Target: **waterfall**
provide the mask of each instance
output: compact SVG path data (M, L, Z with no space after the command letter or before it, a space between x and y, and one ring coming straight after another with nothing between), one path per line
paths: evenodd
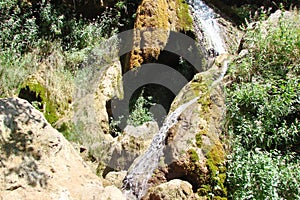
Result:
M206 5L203 1L199 0L188 0L188 2L192 7L193 16L197 26L199 26L198 29L202 30L205 39L208 44L207 45L207 50L209 49L213 49L219 54L226 53L225 46L225 44L221 36L221 32L217 19L218 15L215 13L213 9Z
M197 101L198 96L190 101L180 106L173 112L167 116L163 125L158 132L154 137L150 146L146 152L141 156L135 164L129 171L124 181L124 185L125 193L127 199L133 199L135 198L140 199L144 195L147 190L147 183L153 172L155 168L157 168L160 158L163 154L163 149L165 145L165 141L167 134L168 130L177 123L177 119L184 110L189 106Z
M161 157L163 156L163 150L165 146L165 139L166 139L168 130L177 123L177 120L181 113L188 107L197 101L199 97L196 97L190 101L178 107L175 111L168 115L158 133L154 137L150 146L146 152L138 158L135 161L130 168L123 182L124 182L123 189L127 199L133 200L134 199L141 199L145 194L148 188L148 181L157 167ZM220 35L220 31L218 23L216 19L217 15L215 12L201 1L199 0L190 0L188 3L192 5L193 7L194 20L200 24L201 24L201 29L208 44L208 49L213 49L219 54L226 53L225 45L221 36ZM213 86L220 82L223 78L226 72L227 68L227 62L225 61L222 71L220 75L212 84L211 86Z

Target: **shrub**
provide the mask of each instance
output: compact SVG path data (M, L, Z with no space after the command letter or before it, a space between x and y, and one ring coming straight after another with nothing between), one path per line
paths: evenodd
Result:
M274 151L268 152L258 149L249 151L239 146L237 146L234 151L230 163L227 174L229 187L231 192L231 198L236 199L300 199L300 178L299 157L292 154L285 155L283 156L280 152Z
M300 53L300 38L299 29L300 16L297 10L290 14L285 14L282 12L278 22L274 21L268 22L264 21L266 18L266 13L263 11L260 17L260 21L253 23L247 23L245 28L243 28L246 33L244 37L244 44L247 44L249 52L246 57L242 58L238 63L233 63L238 67L232 67L228 72L237 77L239 81L251 81L252 79L263 78L271 78L272 75L274 79L287 78L291 75L299 75L300 70L299 61L298 61ZM279 25L274 26L275 22Z
M150 121L154 121L154 118L152 113L150 112L149 107L154 105L151 101L151 97L144 97L142 91L140 95L137 99L134 105L129 116L129 118L127 121L127 123L134 126L138 126L141 125L146 122Z
M227 178L229 189L229 197L233 199L299 199L300 192L299 188L300 178L299 174L300 164L300 156L293 151L300 141L300 79L299 75L300 35L299 26L300 16L297 10L291 14L282 14L279 19L278 26L263 21L265 13L261 15L261 20L254 25L249 23L246 29L245 40L249 52L245 57L237 59L230 67L229 73L235 81L227 89L227 111L228 131L231 147L231 152L228 162Z

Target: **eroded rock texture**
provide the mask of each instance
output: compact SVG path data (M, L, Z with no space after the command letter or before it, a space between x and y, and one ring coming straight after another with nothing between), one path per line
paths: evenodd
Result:
M117 195L121 199L123 198L120 190L115 187L104 188L100 179L95 175L91 171L67 140L45 120L44 116L25 100L17 98L0 99L0 185L0 199L29 199L108 199L113 196Z
M125 72L139 66L144 63L155 62L167 43L170 35L170 31L178 31L187 32L193 29L192 19L189 14L188 5L180 0L144 0L138 8L137 15L134 27L133 40L133 48L131 52L127 56L125 60L125 67L123 71Z

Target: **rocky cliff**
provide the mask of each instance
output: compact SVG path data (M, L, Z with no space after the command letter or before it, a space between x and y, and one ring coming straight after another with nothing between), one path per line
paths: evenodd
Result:
M38 111L30 104L26 101L18 98L11 98L7 99L0 99L0 175L0 188L1 192L0 199L25 199L84 199L122 199L122 192L114 187L104 188L100 179L95 175L92 172L72 146L65 138L46 121L42 113Z
M191 32L193 29L193 24L192 19L189 13L188 5L184 2L179 0L143 0L137 9L136 18L134 26L133 41L133 47L132 52L127 55L125 62L125 66L122 72L125 72L139 66L144 63L154 62L157 61L161 51L163 50L167 43L170 35L170 31L174 31Z

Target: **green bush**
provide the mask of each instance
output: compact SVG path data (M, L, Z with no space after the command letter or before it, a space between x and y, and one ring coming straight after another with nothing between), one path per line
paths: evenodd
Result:
M235 85L228 93L230 99L227 104L228 106L228 116L230 119L230 130L241 139L241 141L245 148L250 149L254 147L258 147L266 150L274 148L285 150L295 143L299 137L300 124L298 117L299 117L300 103L299 99L300 93L300 86L299 79L289 79L291 80L273 82L266 80L266 83L243 83Z
M292 14L286 15L282 13L277 24L266 24L264 12L260 21L254 23L249 23L246 29L245 42L249 52L246 56L239 58L230 66L229 73L234 81L230 86L226 88L227 96L226 102L227 106L228 134L230 139L231 151L228 162L227 181L229 189L229 197L233 199L300 199L300 177L299 173L300 165L300 159L299 152L295 153L294 149L300 142L300 78L299 74L300 38L300 16L298 12L293 10Z
M277 22L267 24L264 20L266 19L266 12L261 12L260 21L253 23L247 23L245 28L243 28L246 33L244 37L244 44L247 44L249 52L246 57L242 58L236 65L238 67L231 67L229 73L234 76L240 81L251 81L258 78L262 79L266 78L276 79L287 78L291 75L299 75L300 71L299 61L300 51L300 30L299 26L300 16L297 10L291 15L286 15L282 14Z
M249 151L238 145L234 150L227 173L228 181L228 185L231 192L231 199L256 199L260 200L265 199L289 199L291 200L300 198L300 171L299 164L300 166L299 158L293 154L285 155L283 156L280 152L274 151L268 152L258 149Z
M141 125L146 122L150 121L154 121L154 119L153 114L149 111L149 107L154 105L155 104L151 102L151 97L147 97L149 98L143 96L143 90L140 95L135 102L130 113L129 118L127 121L127 123L134 126L138 126Z

